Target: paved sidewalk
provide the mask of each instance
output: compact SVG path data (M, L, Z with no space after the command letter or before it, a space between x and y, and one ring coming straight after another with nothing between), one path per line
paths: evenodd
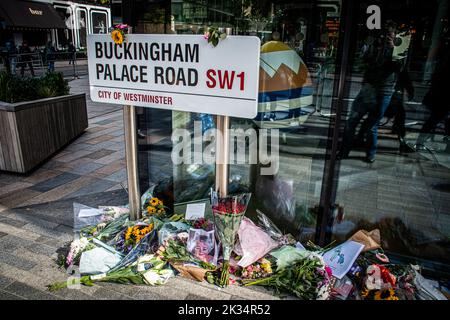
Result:
M46 290L46 286L56 281L64 281L69 276L55 264L56 250L73 240L73 203L76 202L95 207L102 205L122 205L127 203L127 195L122 186L126 186L122 114L121 106L106 105L94 103L89 98L87 77L70 81L71 93L85 92L87 96L89 127L86 132L56 154L28 176L0 172L0 300L9 299L165 299L239 299L275 299L271 293L262 288L245 288L233 286L222 290L206 283L198 283L178 277L170 280L166 285L157 287L124 285L104 283L89 287L82 286L78 289L66 289L51 293Z

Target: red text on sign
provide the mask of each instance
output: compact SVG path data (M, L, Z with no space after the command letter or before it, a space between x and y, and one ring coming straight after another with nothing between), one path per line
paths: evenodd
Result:
M206 73L207 79L206 84L208 88L214 88L218 86L221 89L225 89L232 90L235 83L235 78L238 82L239 90L244 91L244 83L245 73L241 72L237 74L236 71L220 70L209 69Z

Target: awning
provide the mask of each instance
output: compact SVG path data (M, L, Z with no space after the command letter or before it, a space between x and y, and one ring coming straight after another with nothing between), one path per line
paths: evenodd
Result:
M65 28L64 20L50 4L37 2L16 0L0 0L0 21L2 21L2 25L6 27L49 29L56 29Z

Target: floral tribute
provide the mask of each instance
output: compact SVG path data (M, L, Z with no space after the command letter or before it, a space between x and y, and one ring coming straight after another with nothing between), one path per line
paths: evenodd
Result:
M216 192L213 191L211 199L215 228L219 239L222 245L222 250L223 260L221 275L217 284L222 287L228 285L229 277L229 262L232 250L233 250L237 234L248 205L251 195L250 193L245 193L243 194L219 198Z
M166 212L165 205L164 207L163 201L155 197L152 197L148 203L148 205L146 209L148 215L155 215L160 216L165 214Z
M115 44L121 45L125 40L126 35L125 30L128 30L129 26L126 24L119 24L114 26L111 32L111 37Z
M212 27L210 27L206 33L205 31L204 38L215 47L217 46L220 40L222 40L226 39L227 35L226 33L220 32L218 28Z
M124 231L122 233L120 236L116 246L117 250L126 253L130 252L132 248L142 240L147 234L153 230L154 226L152 223L148 225L137 225L129 227Z

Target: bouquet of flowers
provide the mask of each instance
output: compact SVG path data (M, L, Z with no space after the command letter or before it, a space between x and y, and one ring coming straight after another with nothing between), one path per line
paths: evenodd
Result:
M129 227L120 234L116 247L120 251L126 253L130 252L134 246L140 242L148 233L152 231L154 227L153 223L147 225L137 225Z
M193 224L194 227L189 229L189 235L186 247L189 252L197 258L202 261L217 265L218 249L215 238L214 226L212 222L203 218L200 219L196 220Z
M111 37L114 42L119 45L123 43L125 40L125 30L126 30L130 27L126 24L121 24L115 25L112 30L111 33Z
M148 202L146 205L147 205L146 210L146 214L149 215L154 215L161 216L165 214L166 212L166 210L162 200L159 199L155 197L152 197Z
M82 238L73 241L70 246L70 249L66 257L65 266L68 267L74 264L78 264L81 256L82 252L93 248L94 246L90 243L88 239L84 237L80 237Z
M277 292L287 292L295 295L299 298L304 300L327 299L331 288L331 271L325 264L322 257L318 254L311 251L307 256L296 261L294 264L280 270L270 276L261 279L251 280L243 280L245 286L256 285L261 285L275 288Z
M229 277L229 264L230 256L234 246L236 237L242 220L246 211L251 195L250 193L246 193L222 198L218 197L217 193L213 191L211 194L211 201L215 227L218 238L222 244L223 258L224 262L223 262L221 275L218 284L225 287L228 283Z
M207 231L212 231L214 228L214 226L212 222L211 221L204 218L200 218L200 219L195 220L192 225L194 229L201 229Z
M238 275L239 275L240 272L240 276L242 279L257 279L264 278L270 276L273 272L272 268L272 264L269 260L265 258L262 258L250 265L239 270L241 271L234 270L235 268L234 267L230 267L230 273ZM238 257L234 258L237 259Z

